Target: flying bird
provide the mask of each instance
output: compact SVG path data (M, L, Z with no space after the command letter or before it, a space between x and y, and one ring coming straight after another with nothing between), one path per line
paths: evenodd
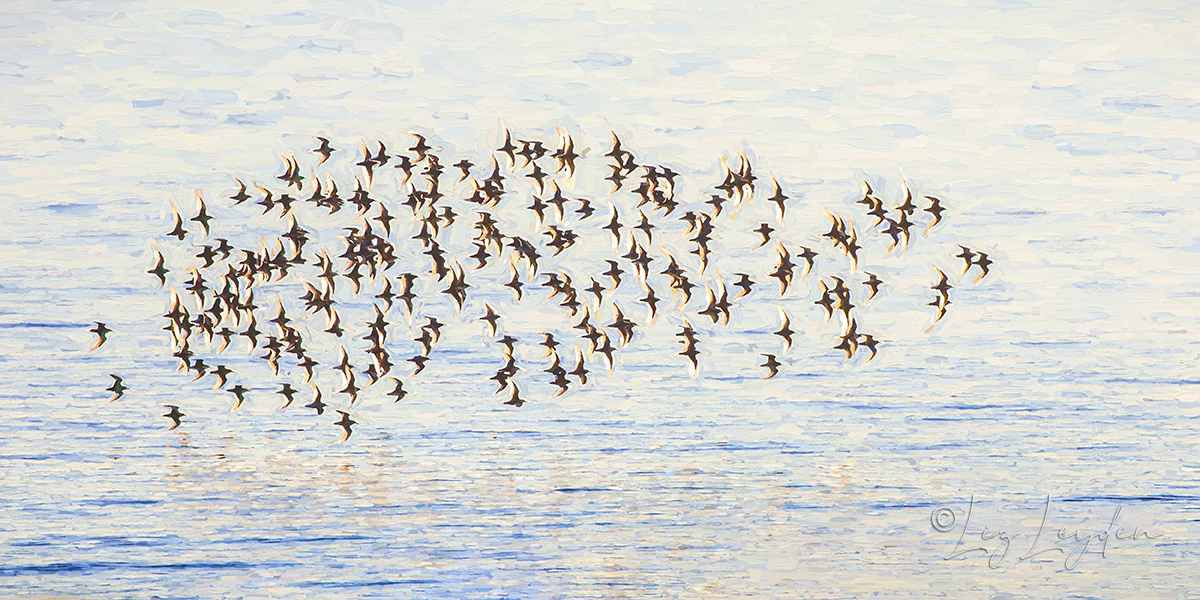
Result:
M573 370L568 373L579 378L581 385L585 385L588 381L587 376L589 372L586 367L583 351L577 343L576 347L577 355L577 363Z
M173 421L173 424L169 427L167 431L171 431L177 428L181 423L181 418L186 415L180 411L178 406L174 405L163 405L166 407L170 408L170 411L162 416L169 418Z
M769 242L771 238L771 233L776 230L766 223L762 223L759 228L752 230L758 233L762 238L762 240L756 248L761 247Z
M754 283L750 278L748 274L742 273L738 273L739 279L732 284L735 286L741 288L742 291L737 294L732 300L736 300L749 294L752 290Z
M949 300L948 291L954 287L948 283L948 278L946 274L938 268L934 267L939 276L939 281L934 285L929 288L933 290L938 291L943 299Z
M783 194L780 186L773 176L772 179L772 183L774 184L775 190L774 195L767 200L776 203L778 220L782 225L785 214L785 202L789 197Z
M993 264L986 253L982 252L978 252L978 259L977 257L973 265L980 267L980 273L974 281L974 283L978 283L982 279L989 273L989 265Z
M776 359L775 355L771 354L762 354L767 360L760 366L768 369L769 373L764 379L768 379L772 378L778 374L778 368L782 365Z
M506 128L503 145L496 151L506 154L510 161L510 167L515 166L515 157L514 152L517 148L514 144L513 146L510 132Z
M870 292L866 300L872 299L879 291L879 287L883 282L874 273L865 272L870 277L862 283L869 288Z
M879 342L876 338L868 334L861 334L861 340L858 345L866 347L870 350L871 354L869 358L863 363L865 364L870 362L878 354L877 346Z
M200 223L204 230L207 236L210 232L210 222L213 218L208 215L201 190L196 190L195 195L198 205L198 212L196 216L191 218L190 220Z
M114 393L113 397L108 401L111 402L115 401L123 396L125 391L129 389L128 387L123 384L123 379L115 374L110 374L110 376L114 381L112 385L106 390Z
M497 335L497 323L500 318L500 315L496 313L491 305L485 303L487 311L485 315L478 320L486 321L489 325L491 330L491 336L494 337Z
M958 245L962 252L955 256L964 260L964 265L962 273L965 274L973 264L973 260L976 255L977 254L966 246Z
M96 326L88 331L96 334L98 338L94 345L92 346L91 350L95 350L106 342L108 333L111 333L111 329L107 328L105 324L101 322L96 322Z
M236 401L233 410L237 411L245 400L245 393L249 390L240 384L226 390L235 395Z
M395 383L395 388L390 392L387 395L394 397L394 402L399 402L409 393L403 389L403 383L400 379L393 377L388 378Z
M428 155L428 151L432 148L425 142L427 141L425 137L416 133L410 132L410 134L418 140L415 145L407 150L418 153L418 162L426 159Z
M795 332L790 329L790 320L788 314L782 309L780 309L782 320L781 328L773 334L782 338L786 343L784 351L785 352L790 349L793 342L792 336Z
M947 210L942 206L941 202L938 198L930 196L924 196L924 198L930 201L930 206L924 209L924 211L933 215L933 220L929 223L924 231L924 236L927 237L931 229L943 220L941 215Z
M408 362L414 363L415 367L414 372L412 373L413 377L423 371L428 360L429 360L427 356L420 355L416 355L408 359Z
M308 408L312 408L316 410L318 416L322 415L327 404L322 401L323 395L320 389L316 384L311 384L314 391L314 395L312 401L304 407Z
M247 193L246 195L247 188L245 184L240 180L234 176L234 181L239 185L239 189L235 194L230 197L230 199L235 201L235 206L240 204L251 197Z
M320 146L312 151L319 154L323 157L320 160L316 165L319 166L329 159L330 155L337 150L330 146L330 140L320 136L315 136L320 142Z
M350 415L346 412L341 410L337 410L338 413L342 415L341 419L334 424L342 428L343 434L338 443L343 443L348 440L352 433L352 429L351 426L357 423L357 422L350 419Z
M280 408L281 411L287 408L294 400L294 396L299 391L295 389L288 383L284 383L281 389L278 393L284 396L285 400L283 405Z
M459 169L463 173L459 181L460 182L464 181L471 176L470 170L474 165L469 159L463 159L453 165L453 166Z
M183 219L172 202L172 211L174 219L173 229L165 235L174 236L181 241L183 241L187 233L183 226Z
M568 170L568 177L573 177L575 173L575 159L579 158L578 154L574 152L574 142L569 134L563 133L563 147L556 151L552 156L558 163L558 167L556 169L556 173L560 172L565 169Z
M165 260L162 254L156 249L154 250L156 258L154 267L146 272L159 278L161 287L165 285L166 281L165 275L170 271L164 267Z
M226 384L228 375L232 373L233 371L223 364L212 369L211 374L217 377L218 380L213 389L214 391L218 389L223 388Z
M510 395L510 399L503 404L519 407L523 406L525 402L520 396L519 388L517 386L515 382L510 384L511 390Z

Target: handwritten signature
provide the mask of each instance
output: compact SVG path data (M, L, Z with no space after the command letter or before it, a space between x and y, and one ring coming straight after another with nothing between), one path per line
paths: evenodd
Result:
M1050 552L1061 552L1064 556L1064 568L1073 571L1094 543L1098 543L1101 555L1106 558L1109 540L1136 540L1140 536L1147 539L1162 537L1163 534L1153 535L1136 526L1131 532L1117 525L1123 507L1118 504L1107 528L1102 530L1079 530L1069 531L1063 527L1052 533L1047 533L1047 523L1051 502L1049 494L1046 498L1041 522L1027 552L1016 561L1022 562ZM949 560L974 552L982 552L989 555L988 566L994 569L1001 567L1013 546L1013 540L1020 537L1022 533L1011 533L1007 530L990 531L986 526L979 530L971 530L970 524L976 499L972 493L966 512L961 532L953 550L944 560ZM954 530L958 520L955 511L948 507L943 506L934 509L929 518L934 531L946 533ZM975 534L983 542L995 541L995 547L973 546Z

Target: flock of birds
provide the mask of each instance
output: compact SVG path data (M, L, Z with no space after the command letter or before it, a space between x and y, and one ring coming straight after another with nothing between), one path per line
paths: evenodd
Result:
M234 176L237 187L222 214L261 206L261 216L275 214L284 228L260 239L258 247L241 247L213 233L216 221L199 189L194 214L185 218L173 205L174 221L166 235L199 250L185 268L170 268L160 246L148 274L170 294L165 326L178 369L231 394L235 411L253 390L237 380L252 369L224 352L239 339L270 368L285 410L306 387L311 391L308 407L321 416L328 406L317 376L323 366L337 373L340 384L327 389L346 398L345 410L337 409L342 443L353 433L350 411L363 391L387 377L395 403L406 397L405 383L429 367L445 324L428 311L444 293L461 321L465 310L478 310L487 335L499 347L502 364L492 378L514 408L526 403L518 374L530 366L515 353L522 340L505 332L506 316L482 272L504 270L514 309L529 297L526 287L545 288L578 333L566 334L551 325L553 311L538 314L544 369L557 396L586 383L598 362L611 374L615 354L670 306L679 316L680 355L694 378L700 365L702 338L688 316L708 317L714 326L729 324L732 308L766 279L777 282L779 298L813 270L818 252L772 234L789 234L784 218L794 203L772 175L769 195L763 193L749 156L741 152L736 170L722 157L723 178L701 203L675 194L681 175L667 166L640 162L615 133L602 161L609 172L608 219L596 219L597 201L569 194L583 159L568 132L552 150L539 140L516 139L506 130L502 144L477 164L465 158L447 168L426 137L413 132L414 146L392 155L381 141L373 151L364 140L352 165L353 191L343 194L326 162L349 154L322 136L307 170L296 156L287 156L275 190ZM828 322L838 318L841 333L835 346L849 361L865 349L872 361L883 341L860 329L856 303L869 303L888 282L865 270L866 279L854 283L847 274L818 276L819 306ZM745 232L759 235L758 249L774 243L774 263L730 280L708 268L715 255L718 226L734 227L732 215L762 201L773 205L777 227L766 221ZM903 199L890 209L865 179L860 203L876 221L868 230L888 243L886 254L906 250L922 220L924 237L943 221L944 206L937 197L925 196L920 208L905 182ZM856 273L864 239L850 219L826 209L828 247ZM392 336L399 319L419 325L409 374L399 379ZM680 220L692 259L682 262L654 238L667 217ZM762 353L765 378L775 377L783 366L778 356L792 348L794 331L787 310L780 308L782 352ZM564 260L578 243L592 260L602 246L586 236L610 237L613 257L570 270ZM936 266L931 331L951 303L949 276ZM344 234L320 247L302 221L341 220ZM977 268L976 284L990 273L988 253L961 245L962 274ZM342 316L358 306L371 315L362 328L367 349L346 351L353 322ZM473 212L472 253L457 250L446 232ZM287 304L279 293L261 307L255 297L293 283ZM564 365L558 349L574 334L573 369ZM105 344L114 331L97 321L94 350ZM647 319L633 319L620 302L645 304ZM177 405L166 405L173 431L186 416ZM131 389L114 373L111 402ZM396 220L417 231L408 241L399 239ZM303 304L303 314L288 314L294 298ZM468 304L473 286L485 301ZM336 363L320 352L336 346Z

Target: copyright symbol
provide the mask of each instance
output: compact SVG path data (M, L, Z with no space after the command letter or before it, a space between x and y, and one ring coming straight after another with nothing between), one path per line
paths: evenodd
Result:
M955 514L952 509L945 507L939 507L932 512L930 518L932 527L939 532L949 532L953 527L956 520Z

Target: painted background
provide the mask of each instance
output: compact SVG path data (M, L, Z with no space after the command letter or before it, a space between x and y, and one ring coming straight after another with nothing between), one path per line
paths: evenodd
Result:
M1140 2L759 4L736 9L728 3L358 2L10 2L0 7L0 461L0 588L4 595L115 597L723 597L1188 598L1197 594L1197 338L1200 79L1194 5ZM498 145L502 128L550 142L558 126L572 132L594 171L614 129L637 155L684 172L694 202L719 178L719 159L745 152L793 196L786 237L825 252L817 273L845 269L816 235L828 227L822 207L853 214L861 176L894 201L902 179L950 206L943 228L902 255L885 256L876 237L862 259L898 282L862 315L885 342L875 362L847 361L832 346L838 332L812 307L813 277L782 301L770 285L741 301L728 329L692 316L705 337L700 375L691 379L673 341L679 314L663 315L620 355L614 376L560 398L530 382L530 404L514 411L486 380L499 357L482 332L478 297L460 314L432 301L421 309L451 322L445 353L396 405L374 388L355 410L356 434L342 446L332 421L295 408L280 413L269 380L245 380L257 393L235 414L227 397L176 373L161 326L167 298L149 275L152 242L169 254L170 203L193 211L193 189L203 189L220 229L250 239L279 220L229 208L230 174L268 182L289 153L306 154L318 133L353 151L361 137L406 148L411 130L427 132L447 155L478 157ZM1119 506L1121 524L1159 537L1111 541L1068 568L1060 551L1024 561L1050 495L1047 530L1105 530ZM934 263L954 273L956 242L987 249L998 263L981 283L956 282L955 306L932 333L924 302ZM961 524L974 494L968 547L997 547L977 534L983 525L1017 534L1008 558L993 570L981 551L949 560L960 530L936 532L931 511L948 506ZM761 201L722 232L721 273L773 267L773 254L749 251L751 225L774 218ZM787 306L799 335L779 377L763 382L759 352L778 352L778 308ZM533 290L507 330L536 334L541 313L562 315ZM132 389L122 401L106 405L108 373L122 373ZM180 430L165 432L164 403L180 404L188 416ZM95 353L88 328L99 319L118 332ZM662 220L664 242L684 249L679 223ZM581 177L578 188L601 200L605 186ZM581 254L612 252L599 236Z

